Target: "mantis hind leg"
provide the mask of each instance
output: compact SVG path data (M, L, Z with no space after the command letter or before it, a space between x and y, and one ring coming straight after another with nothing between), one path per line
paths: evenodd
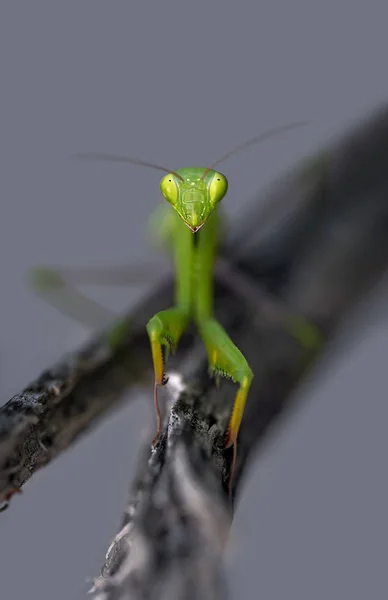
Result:
M126 319L120 320L115 313L80 291L79 286L132 286L148 284L150 279L160 278L161 274L160 266L155 263L146 263L100 267L96 266L76 267L36 267L29 271L29 287L40 297L63 315L73 319L92 329L100 329L117 320L117 323L109 333L109 342L114 349L119 344L128 331Z
M233 446L233 459L229 483L229 495L231 496L237 452L237 439L253 375L248 363L242 353L232 341L220 323L212 318L198 322L199 333L206 347L209 363L209 368L212 374L228 378L239 385L235 398L232 413L227 431L226 448Z
M107 308L83 294L78 289L78 285L82 284L83 269L63 269L55 267L36 267L28 272L28 282L29 286L36 294L62 314L71 318L82 324L94 329L102 327L114 319L115 314ZM92 270L85 269L84 273L86 281Z
M177 307L172 308L158 312L147 324L147 331L150 342L155 376L154 385L154 401L157 420L157 431L153 443L155 444L159 437L161 429L161 417L158 399L158 387L167 383L164 367L163 346L167 356L170 350L174 352L178 344L180 337L188 325L189 317L188 313L181 308Z
M35 267L28 271L28 285L36 294L62 314L92 328L100 328L113 320L117 316L102 305L80 292L79 286L89 285L106 286L132 286L148 284L150 280L160 277L161 271L160 263L145 263L143 264L115 265L104 267L93 266L79 267ZM171 235L176 222L170 208L164 206L156 210L150 220L150 238L156 248L170 247L171 243Z

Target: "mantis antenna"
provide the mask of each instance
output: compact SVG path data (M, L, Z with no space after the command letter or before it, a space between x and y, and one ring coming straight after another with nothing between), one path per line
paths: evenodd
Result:
M140 159L134 158L118 155L114 155L102 153L75 153L77 154L72 154L72 158L84 160L95 160L115 162L125 162L150 168L158 170L163 172L172 174L183 181L184 181L182 177L177 173L157 164L146 161Z
M225 154L204 171L202 177L203 181L208 172L216 166L230 157L251 146L262 142L287 131L308 125L306 121L300 121L267 130L237 146ZM140 159L117 155L101 153L77 153L72 155L73 159L94 160L116 162L123 162L146 167L173 174L174 176L183 181L183 179L177 172L170 170L165 167L146 161Z
M306 121L302 121L284 125L276 128L272 128L266 131L261 133L254 137L235 147L213 163L210 167L207 168L201 178L204 179L208 172L216 166L230 157L237 154L241 151L251 146L262 142L266 140L276 136L287 131L295 129L306 125L309 123Z

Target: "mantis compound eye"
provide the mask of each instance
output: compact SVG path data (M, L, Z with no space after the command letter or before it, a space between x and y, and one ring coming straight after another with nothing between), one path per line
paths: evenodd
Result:
M214 172L213 177L209 185L209 198L212 205L215 206L219 202L220 202L225 195L227 191L228 187L228 182L225 176L218 172Z
M169 173L160 181L160 188L161 192L164 197L170 204L175 205L178 200L178 186L175 179L175 175Z

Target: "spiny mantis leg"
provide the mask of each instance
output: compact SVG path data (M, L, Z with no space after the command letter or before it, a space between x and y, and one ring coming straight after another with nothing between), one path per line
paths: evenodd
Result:
M161 429L161 418L158 400L158 387L167 382L165 377L162 347L164 346L167 352L175 350L182 334L189 324L192 302L192 275L191 271L193 262L193 235L172 210L167 219L169 229L171 233L170 243L173 251L175 267L175 306L166 310L161 311L151 318L147 325L147 331L150 341L155 375L154 390L154 401L157 418L157 429L153 444L157 442Z
M173 308L161 311L154 315L147 324L147 331L150 341L155 376L154 389L154 401L157 420L157 429L153 444L157 443L161 430L161 417L158 399L158 387L167 383L168 379L166 377L164 369L163 347L164 345L167 355L170 350L174 353L182 334L187 327L189 320L189 314L179 307L171 307Z
M216 376L220 376L231 379L234 382L240 384L236 394L232 414L229 423L226 442L226 448L233 446L233 458L229 482L229 496L231 496L237 452L237 439L253 374L244 356L231 339L219 322L212 318L198 323L199 333L206 347L209 363L210 372Z
M222 326L213 316L213 295L214 277L213 273L220 222L218 213L213 213L209 219L206 227L201 230L197 247L196 261L197 279L197 293L195 301L195 318L199 333L206 347L210 371L217 377L226 377L239 384L227 433L226 448L233 446L233 458L229 482L229 495L231 499L237 452L237 438L253 374L244 356L230 338Z

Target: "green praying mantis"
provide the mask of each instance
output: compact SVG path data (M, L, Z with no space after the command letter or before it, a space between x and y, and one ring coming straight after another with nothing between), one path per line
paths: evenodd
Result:
M154 402L157 422L154 444L158 441L161 431L161 416L158 398L158 389L169 381L165 369L165 356L170 350L175 351L183 334L191 322L195 323L198 333L206 348L210 373L215 376L228 378L238 385L226 435L226 448L233 446L233 459L229 482L229 493L231 494L237 451L237 439L253 376L253 372L242 352L234 343L219 321L214 317L213 304L214 267L221 235L220 228L220 206L227 193L228 181L225 175L215 169L219 164L247 147L284 132L306 124L300 122L269 130L236 147L213 163L210 167L192 167L170 170L159 165L133 158L97 153L78 153L73 157L94 160L104 160L129 163L163 171L164 175L160 183L160 191L166 202L162 216L163 224L158 225L168 232L167 241L174 260L175 278L175 301L173 306L162 310L150 318L146 326L151 349L154 373ZM35 275L39 275L40 269L35 269Z

